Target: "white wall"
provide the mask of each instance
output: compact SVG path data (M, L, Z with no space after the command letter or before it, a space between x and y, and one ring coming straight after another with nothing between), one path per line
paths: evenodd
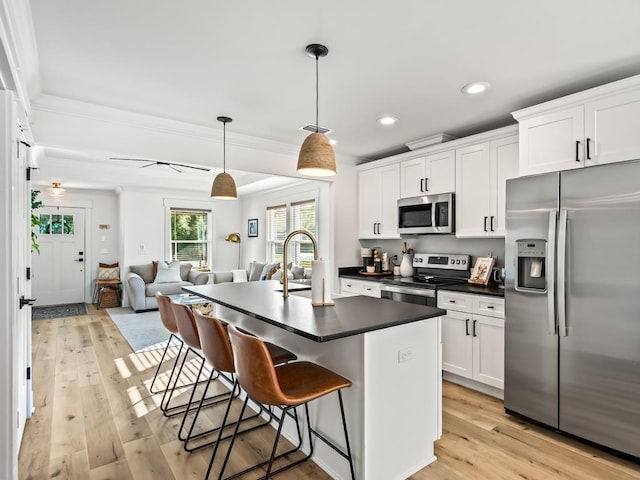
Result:
M227 234L239 230L243 224L241 220L241 201L232 201L214 200L207 196L185 192L165 192L149 189L125 189L120 192L119 202L120 220L120 263L125 267L123 275L129 265L145 264L155 260L166 260L170 259L169 236L169 210L173 207L208 209L212 211L213 224L212 229L212 270L228 270L235 268L237 260L237 245L224 241Z

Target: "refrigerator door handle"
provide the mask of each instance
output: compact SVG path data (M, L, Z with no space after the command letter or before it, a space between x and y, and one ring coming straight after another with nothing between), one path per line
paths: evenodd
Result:
M549 212L548 233L548 243L546 259L547 297L547 313L548 331L550 335L556 335L555 305L555 285L553 284L555 277L555 270L556 264L555 260L556 242L556 235L557 217L558 211L554 209Z
M558 323L559 329L559 335L565 337L569 334L567 332L566 315L566 307L565 302L566 298L565 289L565 275L566 257L567 223L567 211L563 209L559 213L558 246L558 261L557 284Z

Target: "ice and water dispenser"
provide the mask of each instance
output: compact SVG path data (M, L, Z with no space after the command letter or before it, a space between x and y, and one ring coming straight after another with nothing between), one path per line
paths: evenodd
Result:
M546 274L545 269L547 250L547 242L544 240L536 240L526 239L516 241L516 256L517 260L516 264L515 287L516 290L536 293L545 293L547 289Z

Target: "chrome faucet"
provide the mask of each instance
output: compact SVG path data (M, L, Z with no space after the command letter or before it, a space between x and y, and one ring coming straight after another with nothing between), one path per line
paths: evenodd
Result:
M314 260L318 260L318 254L317 241L309 231L303 229L299 229L291 232L286 238L284 242L282 277L281 281L283 285L283 297L285 298L289 296L288 291L287 263L287 254L288 244L291 238L299 234L305 235L311 240L313 247L314 256Z

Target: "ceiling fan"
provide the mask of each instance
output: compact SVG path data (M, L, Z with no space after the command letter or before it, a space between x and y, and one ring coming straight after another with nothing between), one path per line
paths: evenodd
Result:
M206 167L197 166L191 165L172 162L168 162L159 160L139 158L117 157L109 157L110 160L122 160L127 161L146 162L147 164L140 167L141 168L145 168L157 165L166 166L180 173L184 173L183 172L180 167L193 169L203 171L210 171L210 169Z

